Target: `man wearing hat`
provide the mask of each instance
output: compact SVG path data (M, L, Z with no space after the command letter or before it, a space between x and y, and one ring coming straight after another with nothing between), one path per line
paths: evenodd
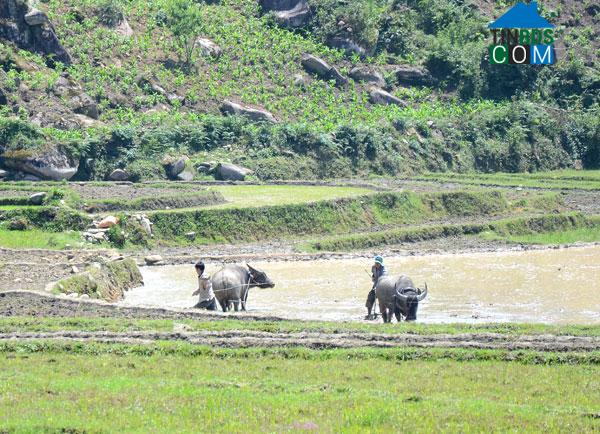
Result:
M378 255L374 258L374 264L371 268L373 285L371 290L368 295L367 300L365 305L368 311L368 313L365 319L375 319L372 315L372 310L376 300L375 288L378 280L382 276L386 274L386 270L384 264L382 256Z

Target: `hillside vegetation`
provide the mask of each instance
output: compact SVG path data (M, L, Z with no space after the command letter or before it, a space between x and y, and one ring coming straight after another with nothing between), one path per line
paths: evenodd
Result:
M595 168L600 167L600 123L597 115L600 86L597 59L597 7L590 1L540 1L542 15L558 24L558 64L552 67L489 65L485 57L490 38L485 26L513 3L505 1L419 0L309 0L311 18L296 29L283 28L254 0L226 0L205 3L188 0L64 0L46 0L35 6L47 13L59 40L73 59L68 65L20 48L0 38L0 139L3 164L43 155L51 149L66 154L78 169L73 180L105 179L114 168L125 168L133 180L167 177L161 161L188 154L194 167L205 161L231 161L253 169L259 179L326 178L440 171L522 172L574 167ZM348 78L355 66L379 72L383 81L379 85L402 102L397 104L372 103L371 84ZM301 64L304 54L313 54L333 65L348 82L341 84L307 73ZM254 122L244 117L222 115L220 108L225 99L270 112L277 122ZM221 50L205 56L193 43L198 36L216 43ZM360 48L354 50L330 48L349 40ZM408 79L398 68L414 73Z

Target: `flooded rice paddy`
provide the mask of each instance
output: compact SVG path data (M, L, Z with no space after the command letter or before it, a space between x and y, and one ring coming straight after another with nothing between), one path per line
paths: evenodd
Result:
M430 294L419 306L418 321L429 323L454 322L500 322L578 324L600 324L600 246L516 252L503 252L387 257L386 266L391 274L408 274L419 287L427 282ZM351 321L361 320L365 314L364 302L371 285L368 273L371 264L369 258L304 261L252 262L253 267L263 269L276 284L274 289L251 288L248 300L248 311L296 319ZM193 265L142 268L146 286L129 291L121 304L128 306L142 306L184 308L193 306L197 300L191 296L197 285ZM208 272L212 274L223 264L208 264Z

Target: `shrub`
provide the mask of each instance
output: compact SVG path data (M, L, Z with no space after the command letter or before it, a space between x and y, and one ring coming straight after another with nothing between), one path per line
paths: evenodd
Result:
M95 9L97 15L101 23L107 26L112 27L119 25L124 19L124 14L123 7L120 0L101 0L98 4Z
M7 226L9 230L19 231L23 231L28 229L29 227L29 223L27 219L23 218L16 218L9 221Z

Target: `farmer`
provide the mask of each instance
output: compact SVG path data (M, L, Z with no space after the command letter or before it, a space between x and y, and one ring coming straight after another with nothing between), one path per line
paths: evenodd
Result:
M365 305L368 311L368 315L364 318L368 320L375 318L372 314L372 310L376 300L375 288L377 283L378 279L385 274L386 274L386 270L384 265L382 256L378 255L374 258L374 263L372 267L371 272L373 284L371 289L368 295Z
M216 300L212 286L212 282L210 276L205 273L205 265L202 261L198 261L195 265L195 269L198 276L199 287L192 295L199 295L199 302L193 307L212 311L217 310L217 305Z

